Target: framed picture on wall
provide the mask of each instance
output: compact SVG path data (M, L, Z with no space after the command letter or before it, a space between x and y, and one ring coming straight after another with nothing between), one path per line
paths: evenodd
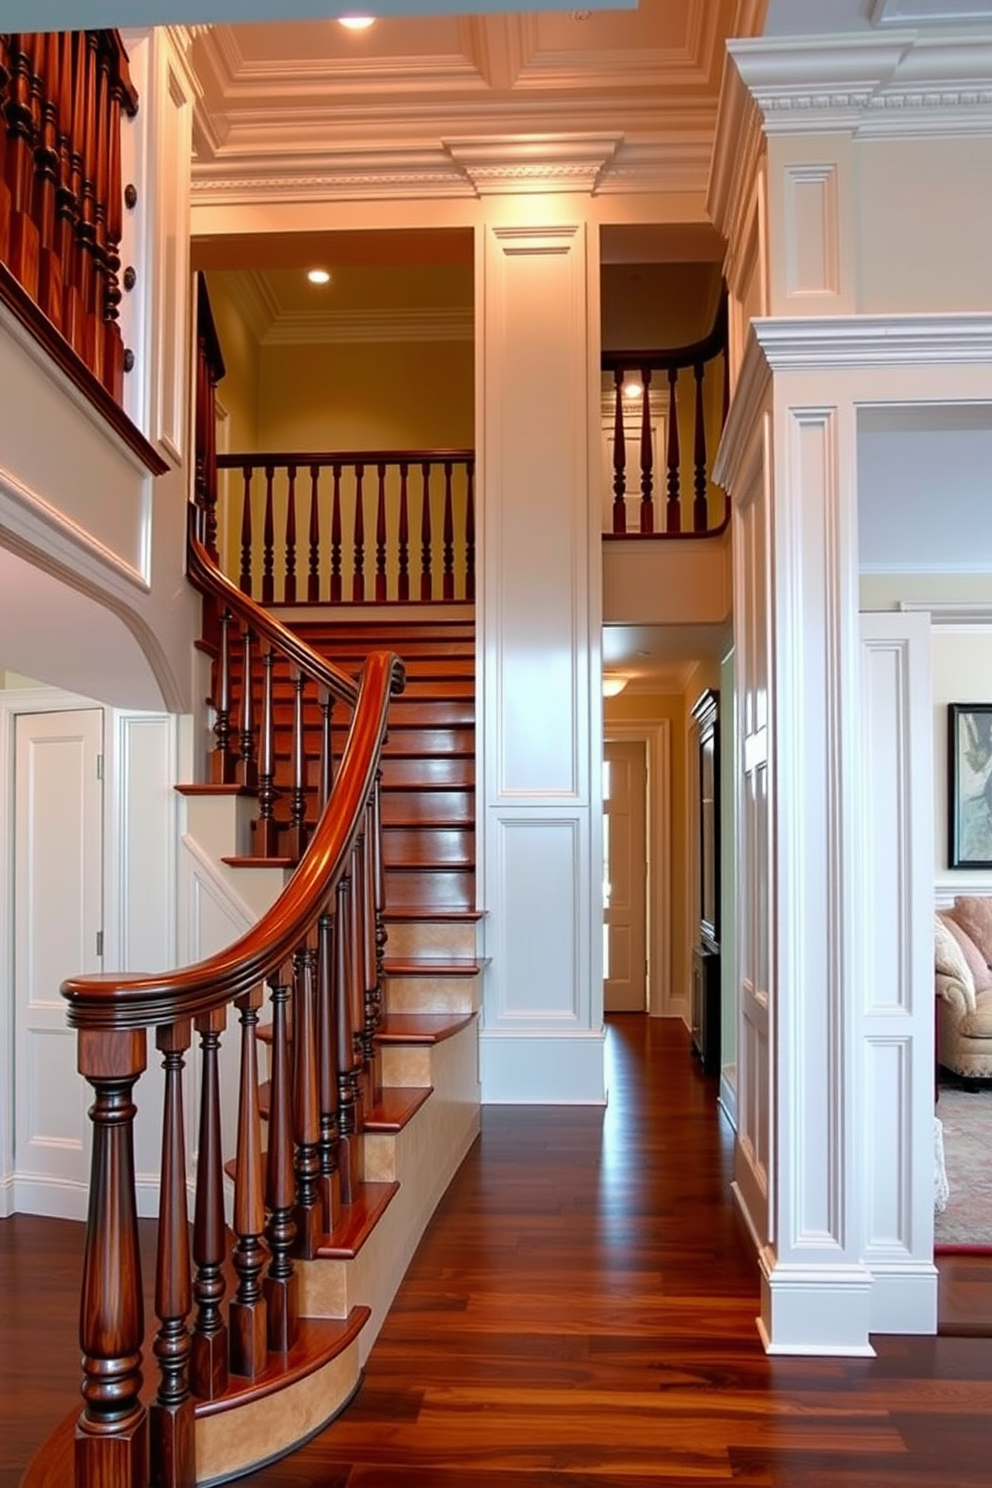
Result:
M949 865L953 867L992 868L992 703L953 703L948 705Z

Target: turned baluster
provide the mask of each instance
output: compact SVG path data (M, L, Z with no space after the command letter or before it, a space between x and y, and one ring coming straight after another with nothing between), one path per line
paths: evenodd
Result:
M243 652L239 731L240 757L240 782L247 790L256 790L258 783L258 768L255 750L254 699L252 667L252 636L250 628L245 625L242 638Z
M443 575L442 596L445 601L454 600L454 575L453 571L454 553L454 531L452 485L452 461L445 461L444 466L445 486L444 491L443 528Z
M369 1105L374 1107L380 1101L382 1092L381 1062L376 1037L381 1019L381 992L377 938L375 875L376 870L374 841L375 819L373 804L371 799L366 808L366 828L362 858L364 897L363 920L364 944L364 1015L363 1048L367 1081Z
M337 1027L333 1002L334 986L335 927L333 917L326 909L318 921L316 1007L316 1034L318 1070L319 1128L319 1191L325 1232L331 1234L339 1223L341 1207L340 1175L338 1168L338 1087Z
M226 1286L223 1271L226 1243L221 1136L219 1074L219 1039L226 1025L226 1008L198 1016L194 1022L201 1039L201 1071L200 1114L193 1238L193 1256L197 1267L192 1290L197 1309L192 1341L191 1384L194 1395L211 1401L224 1393L228 1383L228 1331L221 1308Z
M287 468L288 487L287 492L287 508L285 534L284 583L283 602L288 604L296 602L296 546L297 542L295 485L296 481L296 466L291 464Z
M116 54L110 83L107 175L106 277L104 299L104 384L115 400L120 401L123 393L124 349L119 322L119 305L122 298L119 277L121 267L120 250L123 229L123 193L121 151L122 120L125 109L132 118L137 110L137 102L124 71L126 64L122 56Z
M185 1019L156 1031L156 1045L163 1057L165 1083L156 1275L155 1310L161 1324L152 1347L160 1369L160 1385L149 1412L153 1488L192 1488L195 1483L194 1406L189 1383L189 1369L192 1343L187 1321L192 1305L191 1270L186 1197L186 1159L182 1073L191 1040L191 1021Z
M39 259L38 304L47 317L60 329L62 324L62 291L61 264L57 248L56 201L59 177L58 128L59 57L60 45L58 33L49 32L35 38L35 63L40 79L40 121L34 157L35 167L33 216L39 231Z
M298 1278L292 1258L296 1238L292 1122L292 1097L287 1009L290 988L281 975L271 980L272 1037L270 1055L270 1106L265 1195L269 1215L265 1235L271 1258L263 1285L267 1309L269 1348L284 1355L291 1349L298 1335Z
M352 886L350 875L344 875L339 881L336 891L333 996L337 1028L338 1124L338 1159L341 1202L346 1206L354 1201L361 1178L361 1145L356 1118L357 1086L355 1078L354 1037L351 990Z
M678 374L677 368L673 367L668 372L669 396L667 454L667 489L666 528L669 533L677 533L681 531L680 481L680 448L676 386Z
M258 783L259 816L254 824L254 849L257 856L264 858L278 856L278 831L274 816L274 806L278 794L275 785L273 672L275 657L274 649L269 645L262 656L263 678Z
M309 557L307 599L309 603L314 604L320 602L320 535L319 512L319 466L312 463L310 467L311 486L309 516Z
M109 188L110 62L105 46L101 44L97 49L96 68L96 106L93 142L93 296L87 321L86 362L98 380L103 383L105 375L105 315L108 267L107 230L107 203Z
M328 689L321 686L318 693L321 716L321 739L318 787L317 818L322 814L330 797L333 781L333 747L332 724L333 698Z
M409 601L409 522L408 499L408 462L402 461L399 468L400 478L399 521L398 526L398 586L397 597L400 602Z
M420 598L422 602L429 602L432 597L432 526L430 492L430 478L431 468L428 461L423 461L422 466L421 552L421 589Z
M263 605L272 605L274 601L274 467L268 464L265 468L266 490L263 529L263 569L261 601Z
M304 749L304 729L303 725L304 707L303 693L305 678L300 668L294 667L292 671L293 705L292 766L292 783L290 795L290 822L287 831L286 854L295 860L299 859L305 850L308 833L306 821L306 761Z
M377 603L385 603L387 598L386 554L387 540L385 483L386 477L386 464L380 461L377 467L378 479L376 538L376 566L375 597Z
M59 187L57 195L57 224L63 300L61 333L78 350L82 334L82 308L80 294L79 242L77 228L81 206L82 173L80 143L82 88L81 78L85 43L82 32L58 32L61 56L61 71L59 105Z
M39 233L32 215L34 168L33 154L36 126L33 108L32 89L33 70L31 48L37 38L30 33L9 33L8 64L10 74L5 105L6 133L5 170L10 194L10 212L8 232L8 267L32 299L38 299Z
M708 524L707 493L708 482L707 455L703 380L705 373L705 366L700 362L694 367L695 387L694 485L693 526L696 532L706 532Z
M351 1005L352 1049L352 1078L355 1090L355 1109L354 1116L356 1132L361 1133L371 1104L371 1078L366 1044L367 1032L367 899L365 833L363 828L356 839L351 856L351 890L350 901L351 915L350 960L348 976L348 993Z
M11 203L10 189L7 183L7 141L6 110L7 92L11 77L8 33L0 33L0 262L9 263L9 242Z
M465 596L467 601L474 602L475 596L475 520L474 497L474 462L470 460L466 465L467 492L466 496L465 537L466 565Z
M243 467L243 490L241 532L240 536L241 548L239 587L242 593L251 596L253 587L252 570L253 533L252 526L252 505L251 494L253 471L251 464L246 462Z
M75 1430L75 1483L78 1488L145 1488L149 1471L147 1415L140 1398L142 1380L143 1302L134 1177L133 1125L136 1109L131 1093L146 1064L146 1035L143 1029L101 1032L81 1029L78 1039L78 1070L96 1092L89 1114L93 1128L89 1198L82 1277L79 1333L83 1373L81 1388L84 1405Z
M320 1107L319 1103L314 978L316 955L310 946L301 946L294 955L293 1030L294 1129L296 1192L296 1255L310 1260L316 1256L322 1232L322 1209L320 1201Z
M241 1043L233 1227L236 1240L232 1258L239 1285L229 1307L231 1373L254 1379L264 1368L267 1354L267 1319L261 1277L267 1254L262 1242L265 1219L262 1174L261 1122L259 1106L257 1040L258 1011L263 995L260 986L235 1000L240 1011Z
M612 518L612 529L614 534L626 534L626 506L625 497L626 475L626 454L623 397L624 368L614 368L615 397L613 465L614 469L613 486L614 496Z
M93 155L95 144L96 64L97 34L92 31L81 32L78 58L76 106L73 117L73 130L75 149L78 154L77 214L75 223L76 249L74 256L75 278L79 306L74 347L85 361L90 340L90 329L95 309L95 251Z
M652 534L654 530L654 511L652 495L653 483L653 455L650 400L651 368L645 367L641 371L642 391L642 409L640 451L641 485L640 530L641 534Z
M230 691L230 628L233 618L229 609L225 609L220 617L219 654L215 664L216 674L216 698L214 707L215 715L213 730L216 742L211 758L211 779L213 784L233 784L236 778L237 761L231 748Z
M341 575L342 553L342 526L340 492L341 466L337 462L332 466L333 482L331 532L331 566L330 597L331 603L340 603L342 599L342 579Z
M364 602L365 595L364 576L364 500L363 487L364 465L358 462L355 467L354 557L352 592L352 602Z

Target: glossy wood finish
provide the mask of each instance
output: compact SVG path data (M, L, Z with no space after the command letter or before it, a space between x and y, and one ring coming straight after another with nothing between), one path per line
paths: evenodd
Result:
M987 1488L992 1450L992 1339L877 1337L875 1360L769 1359L756 1338L757 1270L729 1196L732 1144L715 1104L715 1086L688 1056L688 1032L677 1023L621 1014L611 1020L609 1109L487 1107L482 1134L438 1209L372 1351L361 1393L338 1421L290 1458L241 1479L250 1488L682 1488ZM14 1488L35 1442L62 1417L75 1384L72 1354L82 1226L18 1216L0 1224L0 1331L0 1488Z

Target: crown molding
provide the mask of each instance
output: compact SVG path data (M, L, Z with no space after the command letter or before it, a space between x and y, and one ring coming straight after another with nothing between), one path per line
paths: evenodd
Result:
M960 365L992 362L992 314L911 315L758 319L751 321L752 335L769 367L776 371L874 367Z
M961 23L973 26L992 24L992 5L986 0L874 0L870 15L871 24L877 27L935 26L944 27Z
M707 192L707 211L713 223L733 249L743 242L758 175L765 150L765 142L759 106L745 82L735 58L728 53L725 64Z
M254 269L224 276L224 287L255 339L260 343L264 340L279 312L279 306L264 272Z
M872 138L992 134L992 38L986 33L932 35L906 31L840 38L781 38L730 40L727 52L759 110L765 134L809 134L842 132Z
M600 179L614 157L622 140L621 134L603 136L557 135L513 136L445 141L445 148L453 161L471 184L476 195L576 192L593 193Z
M316 314L309 312L280 312L260 339L264 345L387 343L470 342L474 336L474 317L471 307L460 309L430 307L422 309L365 310Z

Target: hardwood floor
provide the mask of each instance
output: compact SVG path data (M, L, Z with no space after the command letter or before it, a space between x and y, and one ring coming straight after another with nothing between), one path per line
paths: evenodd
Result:
M714 1111L715 1086L690 1058L683 1027L628 1014L610 1020L611 1098L608 1110L486 1107L482 1134L427 1231L371 1356L362 1390L339 1420L290 1458L240 1480L252 1488L646 1488L648 1484L792 1488L988 1488L992 1458L992 1339L878 1337L875 1360L768 1359L760 1348L754 1322L758 1306L757 1270L727 1194L731 1157L730 1131ZM0 1488L14 1488L32 1448L69 1407L77 1376L74 1340L79 1226L17 1217L0 1224Z

